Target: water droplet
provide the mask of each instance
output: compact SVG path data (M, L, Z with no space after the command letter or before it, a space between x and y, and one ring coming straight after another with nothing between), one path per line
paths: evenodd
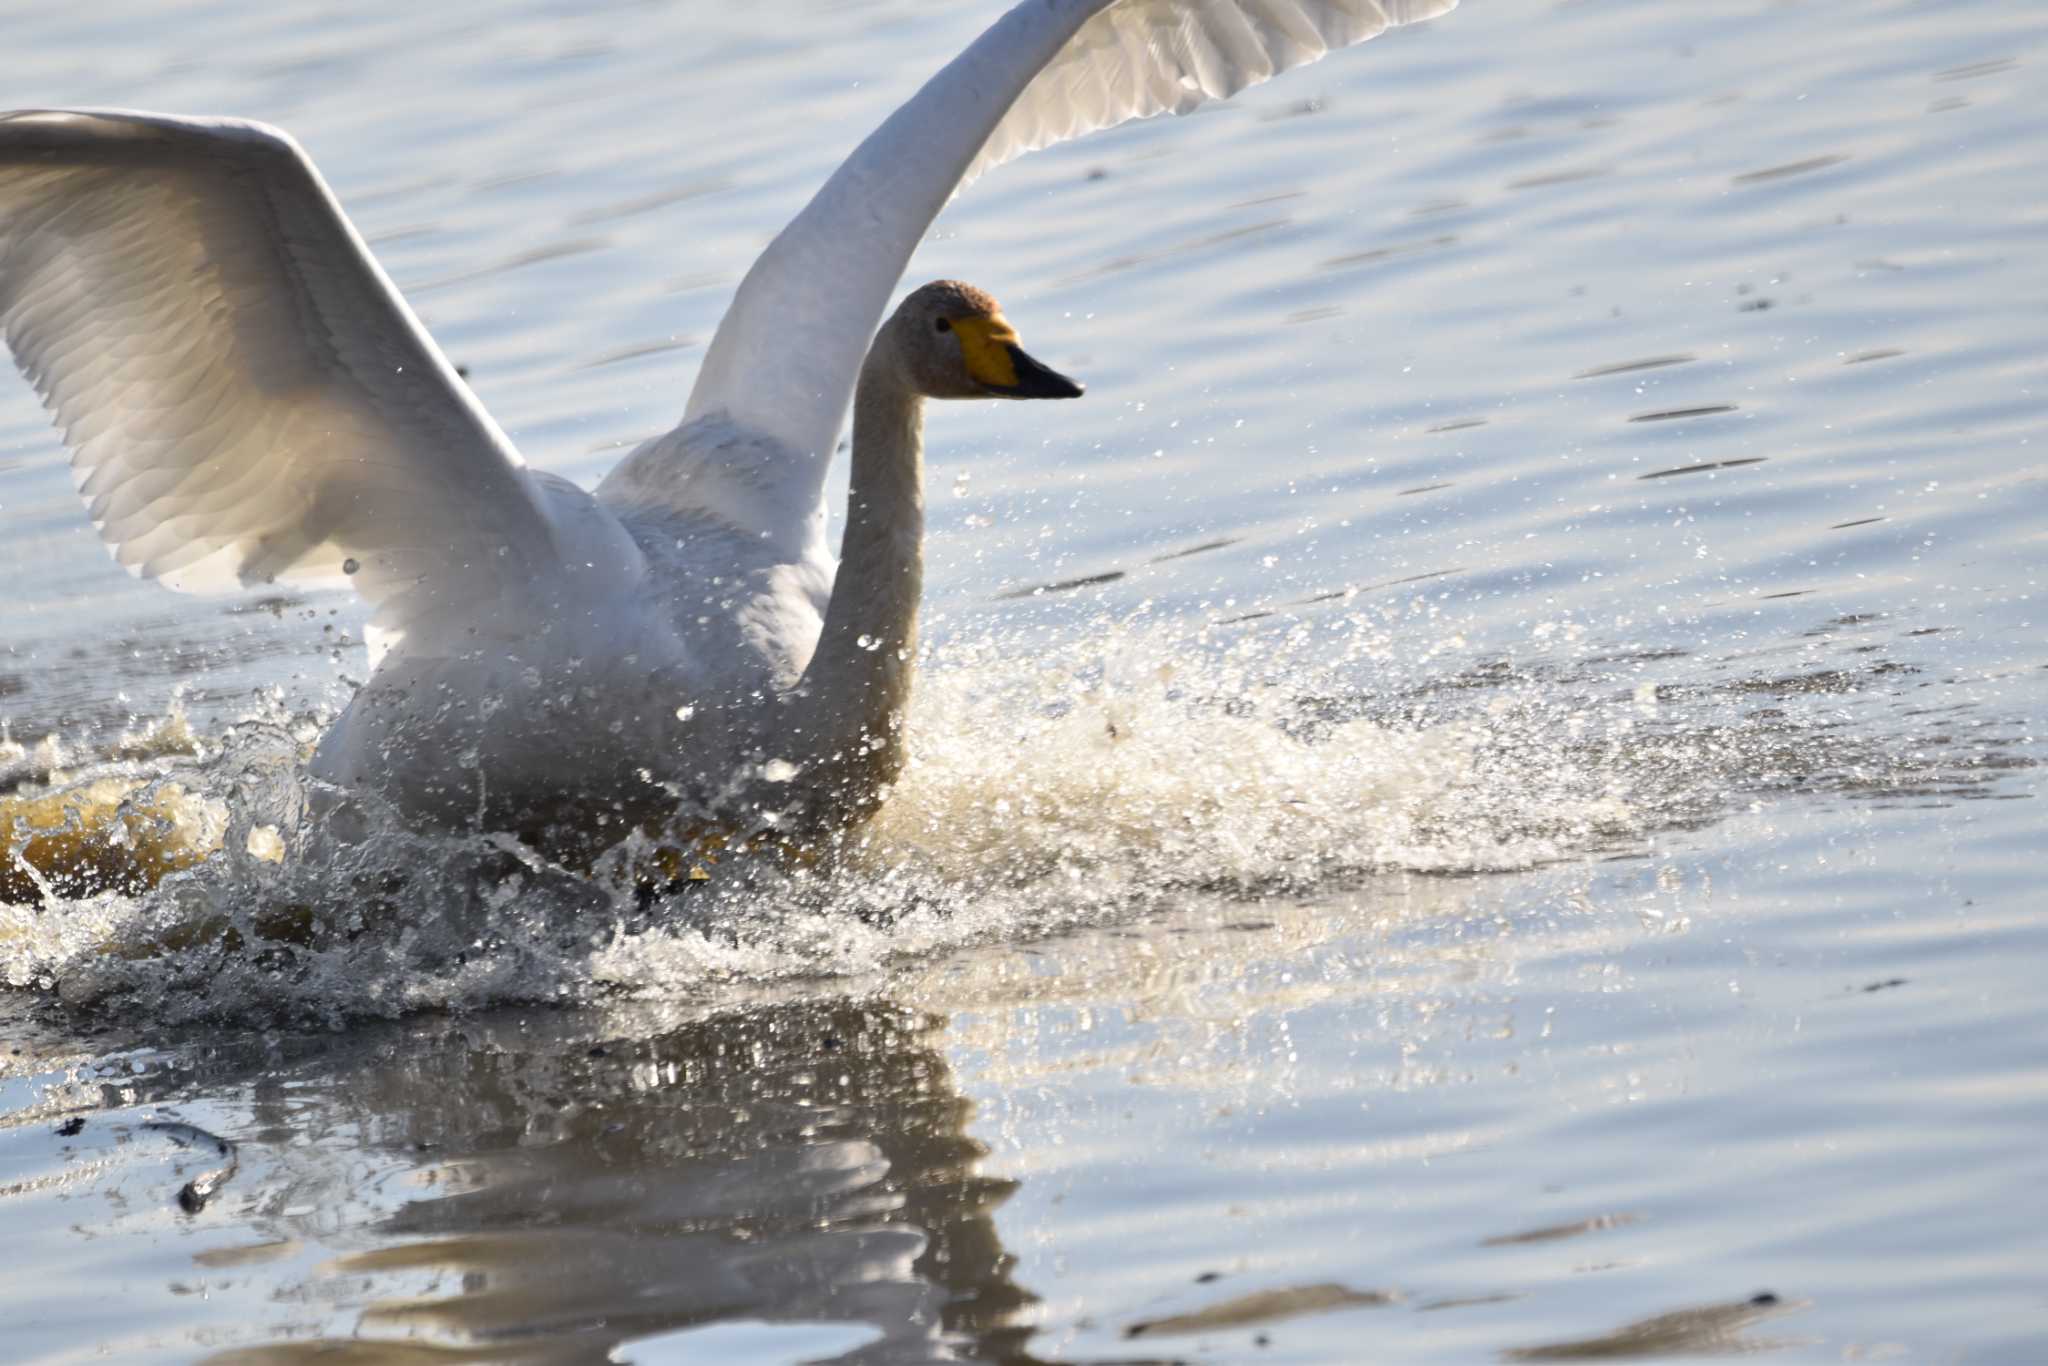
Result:
M354 576L360 569L360 562L352 556L343 560L342 569L343 575Z
M862 633L857 639L856 644L861 650L871 652L881 647L881 640Z
M692 705L685 704L677 707L674 714L677 720L687 722L693 717L695 709Z

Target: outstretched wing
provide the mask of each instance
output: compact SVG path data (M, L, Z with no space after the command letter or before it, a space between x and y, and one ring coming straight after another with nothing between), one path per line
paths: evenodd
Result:
M554 554L546 519L516 451L455 374L372 257L305 155L285 134L259 124L99 110L0 114L0 334L65 433L79 490L120 564L182 591L207 592L266 582L351 583L395 625L479 574L541 572Z
M709 349L683 420L724 413L737 426L759 431L790 451L791 481L806 482L802 507L814 503L863 355L909 257L940 208L968 179L1019 154L1132 119L1218 99L1389 28L1448 12L1458 0L1026 0L996 22L863 142L750 269Z
M1374 38L1389 28L1436 17L1454 8L1458 0L1209 0L1124 0L1094 9L1003 115L959 181L962 187L987 171L1021 155L1101 129L1163 113L1183 114L1208 100L1223 99L1335 50Z

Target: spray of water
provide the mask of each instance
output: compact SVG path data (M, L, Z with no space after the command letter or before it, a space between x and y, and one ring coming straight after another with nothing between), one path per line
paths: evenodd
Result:
M559 866L508 837L423 832L386 817L340 840L320 823L301 765L325 718L271 700L219 735L195 736L176 710L74 768L56 745L17 754L0 825L9 877L0 916L0 982L45 993L67 1007L175 1020L226 1017L341 1018L520 1001L690 997L732 982L852 976L977 945L1019 942L1146 914L1178 900L1324 894L1391 871L1473 875L1639 846L1646 833L1713 818L1741 780L1870 770L1896 777L1901 761L1855 750L1834 723L1805 729L1781 707L1759 722L1703 697L1673 709L1631 664L1616 671L1459 670L1398 663L1381 626L1365 615L1249 633L1110 623L1048 643L998 636L953 641L926 661L908 729L913 760L877 817L821 860L731 850L657 895L638 872L655 863L655 844L638 835L590 870Z

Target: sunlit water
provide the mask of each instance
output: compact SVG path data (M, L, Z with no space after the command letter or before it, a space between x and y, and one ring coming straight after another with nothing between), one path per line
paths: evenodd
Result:
M1089 381L1081 404L947 407L932 418L930 624L906 781L831 869L728 855L678 895L649 900L626 867L571 872L512 844L384 830L341 847L307 824L298 761L362 672L359 614L340 597L179 600L109 565L26 385L1 390L0 832L26 852L31 811L123 833L65 862L48 842L0 871L0 1238L9 1360L1482 1360L1774 1353L1783 1359L2032 1360L2047 1357L2048 1030L2040 1002L2039 819L2048 282L2048 17L1998 3L1631 7L1480 2L1194 117L1121 130L1006 167L952 206L910 270L990 287L1044 359ZM7 104L115 103L270 118L301 137L430 327L533 462L586 481L679 411L703 343L751 257L855 140L989 16L891 3L733 17L718 7L356 7L325 21L256 6L48 8L10 17Z

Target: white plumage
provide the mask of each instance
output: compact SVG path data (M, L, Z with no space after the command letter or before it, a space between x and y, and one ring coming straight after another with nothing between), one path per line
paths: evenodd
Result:
M822 498L826 471L867 347L909 257L943 203L974 177L1022 153L1128 120L1220 98L1382 30L1450 10L1457 0L1026 0L997 21L862 143L750 269L710 346L680 426L634 451L593 494L527 468L384 275L307 158L287 135L256 123L84 109L0 115L0 332L66 435L79 489L119 563L192 593L274 582L351 585L372 605L373 678L320 747L315 772L439 819L490 818L496 802L552 792L606 798L638 787L715 802L749 763L775 754L776 699L795 685L829 690L832 679L804 678L835 583Z

